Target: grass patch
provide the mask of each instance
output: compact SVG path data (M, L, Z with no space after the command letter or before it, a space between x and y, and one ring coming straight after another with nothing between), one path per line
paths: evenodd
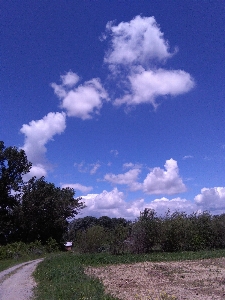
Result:
M90 300L88 299L97 300L111 300L116 299L108 295L104 295L104 288L102 284L96 279L91 278L84 274L83 264L80 255L78 259L76 255L70 255L70 253L65 253L60 255L56 255L45 259L41 264L39 264L34 274L35 278L39 285L36 290L36 299L41 300L54 300L75 299Z
M91 278L84 274L84 267L89 266L101 266L113 264L117 264L132 263L148 261L156 262L163 261L172 261L193 260L211 258L225 257L225 250L218 250L214 251L185 252L173 253L157 253L134 255L129 254L123 255L112 255L104 253L96 254L84 254L64 253L50 256L41 263L38 266L34 274L35 278L38 283L38 287L36 289L36 300L64 300L68 299L73 300L111 300L116 299L109 295L105 295L103 285L96 279Z
M20 263L20 261L11 259L9 260L0 260L0 272L8 268ZM23 262L22 260L21 262Z

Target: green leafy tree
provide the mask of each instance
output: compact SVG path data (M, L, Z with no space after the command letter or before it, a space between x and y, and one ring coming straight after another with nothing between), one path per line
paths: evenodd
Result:
M31 242L39 239L44 244L48 239L52 238L59 242L61 241L63 236L68 229L69 219L78 214L81 209L85 207L80 198L75 199L74 197L75 193L73 189L69 188L60 188L51 183L46 182L44 177L37 179L34 177L28 181L28 183L23 188L23 192L20 213L21 233L22 239L26 242Z
M108 240L108 235L104 228L103 227L98 225L93 225L95 226L90 227L86 230L85 231L81 230L78 231L76 245L79 250L84 253L95 253L100 252L107 248Z
M26 156L24 150L19 150L15 147L5 147L4 142L0 141L0 244L7 243L11 238L16 230L15 225L15 211L19 204L18 195L21 191L23 184L23 175L29 172L32 164L28 161Z
M131 238L131 246L132 252L137 253L148 253L152 251L154 246L158 246L161 234L161 219L157 216L156 212L152 209L145 208L145 209L142 213L141 211L138 221L135 222L132 227Z

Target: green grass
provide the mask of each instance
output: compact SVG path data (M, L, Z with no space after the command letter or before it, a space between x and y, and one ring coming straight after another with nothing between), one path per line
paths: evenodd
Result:
M36 256L33 255L29 256L24 256L18 259L10 259L0 260L0 272L6 269L21 263L36 259L42 257L40 256Z
M20 263L19 261L15 261L15 260L10 259L8 260L0 260L0 272L19 263Z
M90 278L84 274L84 267L89 266L102 266L112 264L131 263L149 261L155 262L160 261L173 261L190 260L210 258L217 258L225 256L225 250L218 250L214 251L185 252L173 253L157 253L134 255L131 254L114 256L106 253L96 254L83 254L65 253L53 255L45 259L44 262L40 263L35 272L35 278L38 283L38 287L36 289L36 299L39 300L110 300L116 299L109 295L105 295L103 285L96 279Z

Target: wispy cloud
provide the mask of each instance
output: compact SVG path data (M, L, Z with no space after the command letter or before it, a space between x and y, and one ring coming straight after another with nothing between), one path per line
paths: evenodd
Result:
M95 163L93 163L89 164L84 161L83 161L79 163L75 163L74 166L77 167L78 171L81 173L90 173L92 175L96 173L97 171L101 166L100 162L98 161Z
M84 194L88 193L93 190L93 187L91 186L85 186L78 183L70 184L65 183L60 185L62 186L60 187L64 188L68 188L66 187L72 188L76 191L77 190L81 191Z
M185 157L184 155L182 159L184 160L188 159L192 159L194 157L191 155L186 155Z
M119 153L118 150L110 150L110 153L116 157L117 157Z
M141 189L141 184L137 182L139 174L140 174L141 170L139 169L132 169L127 172L123 174L120 174L116 175L111 173L107 174L104 176L104 180L109 182L113 184L126 185L128 185L132 191L138 190Z

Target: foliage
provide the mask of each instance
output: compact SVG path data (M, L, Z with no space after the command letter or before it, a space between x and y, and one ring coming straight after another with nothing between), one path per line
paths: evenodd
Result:
M89 252L89 253L97 251L97 252L101 251L105 251L109 249L114 252L113 248L115 249L118 245L116 245L116 240L118 240L118 233L119 235L118 229L120 226L122 231L124 227L129 227L131 223L123 218L112 218L105 216L99 218L88 216L87 217L75 219L69 224L68 235L67 233L68 239L74 241L75 247L82 252ZM99 234L100 238L98 243L94 241L94 236ZM123 235L123 242L126 238L127 234ZM95 227L94 230L90 228ZM115 244L112 244L114 240ZM96 247L93 245L96 243ZM91 247L88 249L89 245ZM93 233L93 237L91 236Z
M155 211L151 209L145 209L142 214L141 212L140 217L138 221L133 224L131 235L131 246L130 250L135 253L147 253L152 251L154 246L157 246L159 242L159 239L161 235L161 219L157 217L157 215Z
M19 204L18 198L18 194L21 190L23 184L23 180L22 176L29 172L31 165L28 161L24 151L23 150L19 150L15 147L5 147L3 142L0 140L0 244L4 244L10 241L11 237L14 233L16 229L15 222L15 209Z
M112 230L108 233L109 237L109 243L110 247L109 249L111 254L117 254L115 255L127 253L126 252L128 251L129 240L126 239L128 238L130 229L129 226L124 226L121 224L119 224Z
M207 249L216 249L225 248L225 214L218 216L212 216L209 212L195 213L188 215L186 213L177 211L173 213L167 211L165 215L159 217L154 210L149 209L145 209L137 220L133 222L127 221L121 218L117 218L102 217L98 219L94 217L90 217L80 218L72 222L69 227L69 235L79 251L91 253L98 252L102 250L115 254L132 253L149 253L155 251L173 252L180 251L197 251ZM100 230L99 226L105 229Z
M74 217L84 206L82 202L80 202L81 198L74 199L74 190L70 188L61 189L57 187L52 183L45 182L44 176L37 180L34 176L33 178L29 180L27 184L23 186L23 192L20 211L21 237L23 241L28 242L39 240L44 243L51 238L55 239L59 244L62 239L63 234L67 231L68 223L68 219Z
M20 260L23 258L27 257L31 259L32 258L38 257L44 255L45 253L56 252L59 250L58 244L57 244L55 240L51 239L47 242L47 244L46 245L42 245L40 241L37 240L31 243L27 244L26 244L22 242L16 242L2 246L0 246L0 260L5 260L9 259Z
M98 225L90 227L85 231L81 230L80 230L77 235L77 243L79 251L83 253L94 253L99 252L103 250L107 247L108 240L107 233L104 228Z
M38 284L36 291L36 300L67 299L88 299L111 300L116 299L109 295L105 295L103 287L97 279L90 278L84 274L84 266L104 266L112 264L122 264L127 263L127 264L150 261L152 262L169 261L194 260L208 258L225 257L225 250L218 250L216 251L181 252L165 253L160 252L148 254L135 254L111 255L107 253L87 254L81 254L65 253L52 256L46 259L40 264L38 266L34 274L36 280ZM167 299L166 294L162 294L163 298L161 299Z
M116 299L109 295L105 295L103 286L98 279L91 278L84 274L83 264L73 255L66 253L66 254L54 256L46 259L40 264L38 266L34 274L36 280L39 286L36 289L36 300L53 299L78 299L107 300L111 300Z

